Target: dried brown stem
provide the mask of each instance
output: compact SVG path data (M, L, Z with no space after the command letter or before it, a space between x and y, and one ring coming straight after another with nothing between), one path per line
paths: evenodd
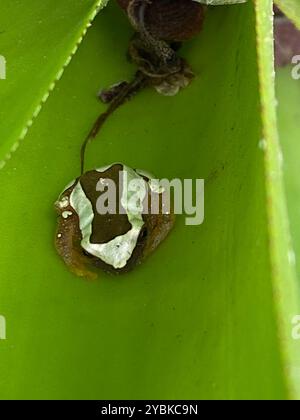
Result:
M109 106L107 110L99 116L85 140L81 148L81 174L85 173L84 172L85 160L85 154L87 146L90 141L94 140L104 124L113 113L128 100L137 93L148 84L148 78L140 72L137 72L135 77L133 81L129 84L125 85L118 95L113 99Z

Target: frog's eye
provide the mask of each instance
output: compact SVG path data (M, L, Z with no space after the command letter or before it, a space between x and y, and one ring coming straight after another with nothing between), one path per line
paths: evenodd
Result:
M164 215L160 214L152 215L144 211L148 196L153 190L151 179L122 164L115 164L107 167L85 173L67 188L63 193L56 204L59 215L56 245L58 252L72 271L81 276L89 276L96 268L101 268L107 271L118 273L124 272L133 268L143 260L148 254L152 252L167 235L174 225L174 214ZM99 212L98 202L104 203L108 193L106 188L99 188L99 183L106 185L114 184L116 201L116 213ZM132 201L132 193L126 187L130 181L134 185L138 186L137 193L138 200ZM161 195L161 190L155 193Z

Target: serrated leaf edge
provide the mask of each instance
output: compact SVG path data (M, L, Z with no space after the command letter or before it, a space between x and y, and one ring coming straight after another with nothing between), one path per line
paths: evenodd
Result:
M13 153L17 151L21 143L27 135L29 130L38 116L41 111L43 106L47 101L51 93L55 88L58 81L60 80L69 64L70 64L78 49L86 35L94 20L98 14L107 4L109 0L98 0L88 17L83 29L80 35L68 56L66 60L55 76L53 81L51 82L42 98L32 114L32 118L28 121L22 129L17 141L13 145L10 150L2 160L0 160L0 170L4 168L7 163L12 157Z

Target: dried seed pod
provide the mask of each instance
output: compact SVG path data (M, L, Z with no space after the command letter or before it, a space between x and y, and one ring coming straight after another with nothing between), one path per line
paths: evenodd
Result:
M120 164L114 164L107 168L90 171L84 174L75 181L62 193L56 206L59 215L56 239L56 249L72 272L80 276L91 278L97 277L97 269L117 274L128 272L141 262L158 247L174 226L175 216L169 209L164 210L163 198L165 193L159 189L157 184L146 175ZM109 212L99 212L100 203L107 205L108 189L112 182L115 187L115 196L110 198L116 198L115 207L111 207ZM158 204L158 212L154 213L150 211L154 199ZM132 184L136 186L136 191L132 190ZM132 193L136 194L134 201ZM125 185L131 186L128 190Z
M136 1L137 5L137 14L138 12L138 4L146 3L146 9L143 23L147 29L155 38L167 41L172 41L179 42L191 39L201 31L203 23L205 10L204 6L193 0L117 0L120 6L126 11L128 10L128 6L132 1Z

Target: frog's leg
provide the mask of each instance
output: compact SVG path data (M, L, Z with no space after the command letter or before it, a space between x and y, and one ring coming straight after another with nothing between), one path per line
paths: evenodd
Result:
M71 272L75 273L78 276L93 280L97 278L97 274L93 270L89 258L85 255L81 246L81 241L82 237L79 225L79 218L70 205L70 197L73 187L65 192L59 201L55 205L59 218L55 241L55 246L57 251Z
M103 89L99 92L98 96L101 101L106 104L107 104L111 103L114 99L118 97L123 90L125 88L130 84L126 81L122 81L115 84L109 87L110 88Z

